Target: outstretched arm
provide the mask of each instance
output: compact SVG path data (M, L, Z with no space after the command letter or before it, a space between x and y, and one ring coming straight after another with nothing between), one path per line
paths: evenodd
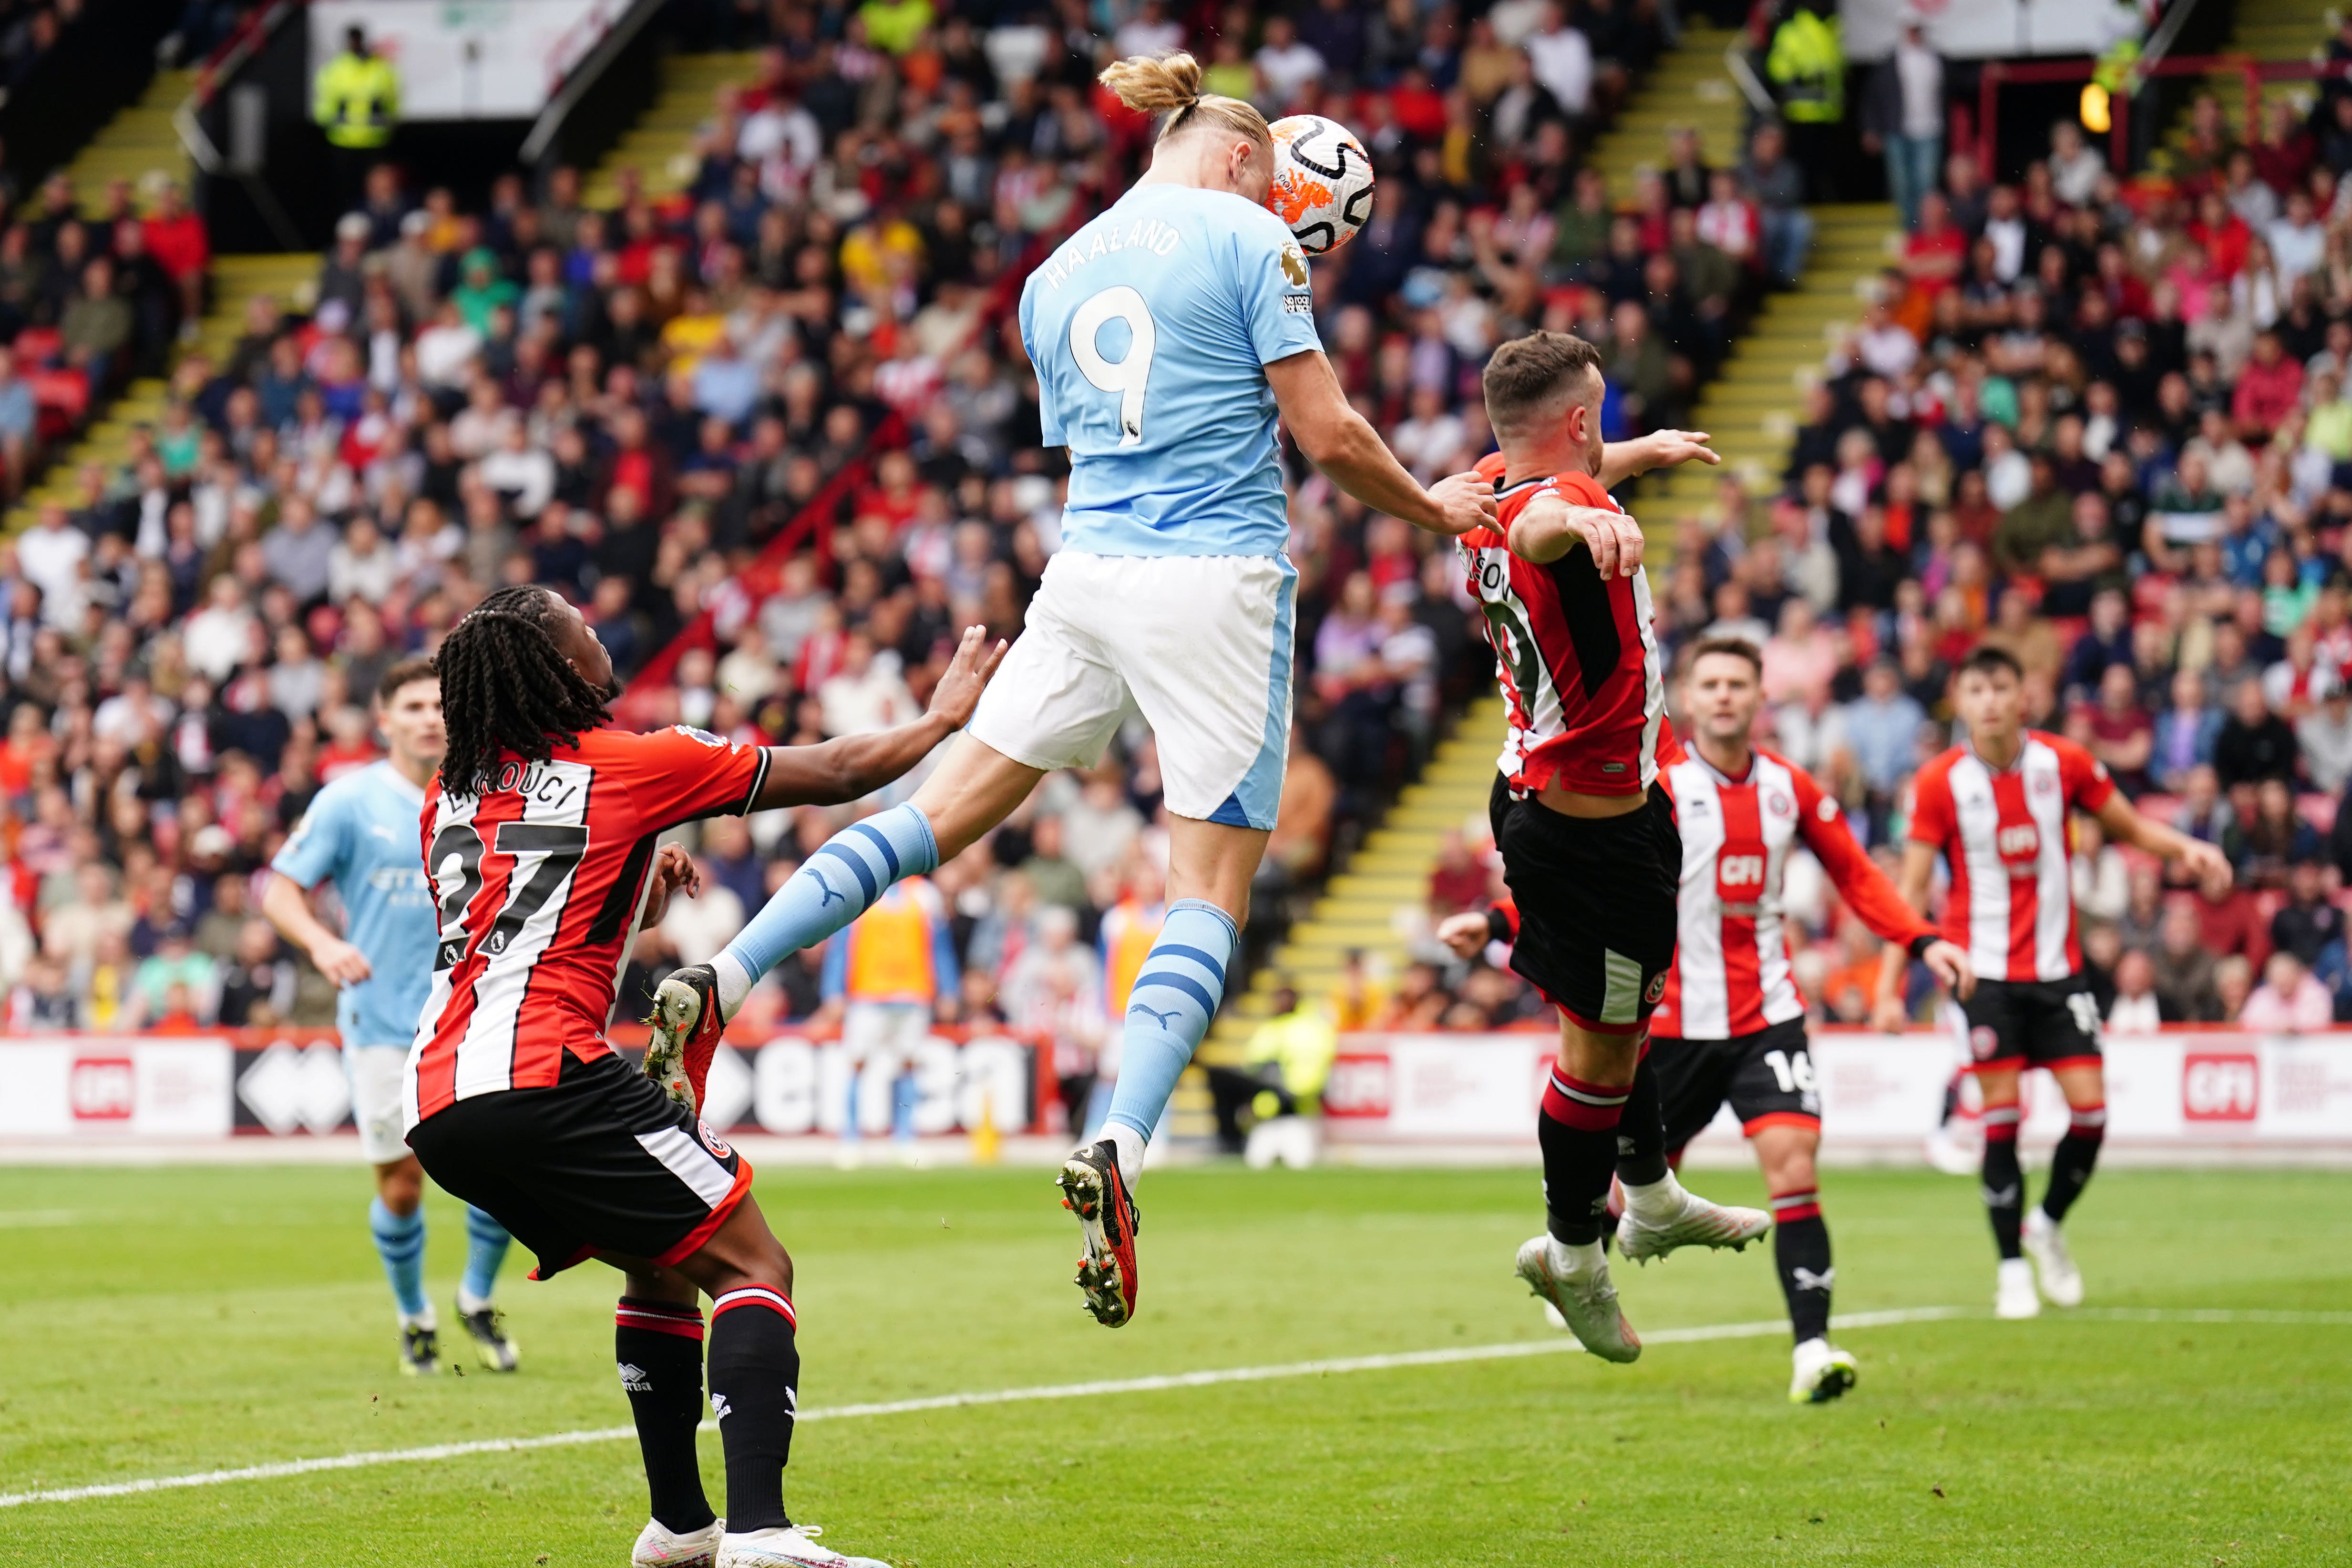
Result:
M969 722L981 694L1004 657L1008 644L1001 641L989 651L984 627L968 627L922 717L892 729L837 738L819 745L767 748L767 774L751 805L752 810L795 805L833 805L856 800L904 775L940 744Z
M1721 457L1706 444L1712 438L1707 433L1662 429L1633 440L1605 444L1597 479L1604 489L1612 489L1622 481L1656 469L1696 460L1713 465L1720 465Z
M1266 364L1264 369L1284 421L1301 451L1348 494L1371 507L1431 532L1453 538L1492 522L1496 509L1490 486L1473 473L1452 476L1425 490L1405 469L1370 424L1349 404L1325 354L1311 349Z
M2232 874L2230 862L2218 848L2139 813L2118 791L2109 795L2095 814L2111 841L2131 845L2168 862L2178 860L2200 881L2217 872L2226 880Z

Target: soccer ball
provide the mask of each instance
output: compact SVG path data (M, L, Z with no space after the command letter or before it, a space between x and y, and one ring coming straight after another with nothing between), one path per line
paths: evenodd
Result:
M1304 253L1312 256L1328 254L1351 239L1371 214L1376 182L1369 156L1356 137L1338 122L1316 114L1284 118L1271 125L1276 165L1266 205L1289 226Z

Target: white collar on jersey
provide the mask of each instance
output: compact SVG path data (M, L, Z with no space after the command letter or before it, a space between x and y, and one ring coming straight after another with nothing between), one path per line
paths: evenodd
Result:
M378 760L374 766L382 770L383 777L402 798L421 808L425 800L425 790L408 779L388 757Z
M1702 768L1720 785L1743 786L1754 781L1761 754L1751 747L1748 753L1748 764L1743 774L1737 777L1727 774L1707 760L1695 744L1685 747L1685 757Z
M2020 729L2017 753L2011 763L2004 767L1993 764L1976 748L1971 738L1960 741L1960 748L1968 757L1976 761L1990 774L2000 775L2018 771L2026 758L2033 736L2030 729Z

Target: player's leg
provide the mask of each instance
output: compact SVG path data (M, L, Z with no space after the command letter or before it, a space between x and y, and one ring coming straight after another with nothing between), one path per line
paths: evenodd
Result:
M621 1384L630 1402L646 1478L651 1518L633 1549L632 1568L712 1568L720 1544L721 1528L703 1490L695 1440L703 1408L704 1322L696 1285L682 1274L649 1264L627 1271L615 1313L615 1360Z
M2012 983L1981 979L1964 1005L1979 1099L1984 1144L1980 1164L1980 1196L1987 1211L1998 1254L1996 1312L2006 1319L2036 1316L2040 1304L2031 1265L2023 1259L2021 1244L2023 1182L2018 1147L2021 1077L2028 1061Z
M727 1516L718 1568L884 1568L870 1559L847 1557L818 1543L785 1514L782 1490L796 1417L801 1361L797 1346L792 1261L751 1197L746 1193L707 1240L671 1267L712 1298L709 1378L710 1404L719 1422L727 1477Z
M1642 1263L1688 1245L1740 1249L1769 1229L1770 1218L1759 1209L1717 1205L1682 1187L1667 1155L1677 1154L1713 1117L1726 1097L1738 1053L1721 1042L1646 1040L1619 1124L1617 1176L1623 1192L1623 1209L1612 1228L1622 1254Z
M1148 1142L1220 1005L1248 910L1249 891L1279 805L1290 731L1293 605L1297 573L1280 558L1095 559L1089 570L1097 591L1085 612L1097 647L1156 736L1170 827L1169 902L1164 924L1129 992L1118 1068L1100 1141L1072 1155L1058 1179L1082 1229L1081 1291L1098 1322L1116 1327L1132 1318L1136 1296L1133 1196Z
M401 1369L408 1375L432 1375L439 1370L436 1316L423 1286L425 1220L422 1208L423 1171L403 1140L402 1081L406 1050L394 1045L345 1045L342 1054L362 1156L374 1167L375 1191L369 1208L370 1229L395 1302L401 1334Z
M455 1302L462 1323L475 1343L478 1357L485 1368L496 1372L513 1372L519 1364L519 1345L505 1333L502 1317L492 1300L499 1273L509 1247L511 1237L495 1218L478 1207L467 1205L468 1254Z
M2091 1177L2104 1138L2105 1113L2103 1067L2095 1033L2097 1014L2086 993L2069 993L2056 1010L2064 1015L2049 1019L2042 1038L2057 1055L2045 1051L2041 1063L2050 1069L2069 1105L2070 1122L2054 1152L2044 1199L2026 1215L2021 1232L2022 1247L2034 1266L2042 1295L2053 1305L2074 1308L2083 1301L2083 1281L2060 1226Z
M1171 816L1169 900L1163 928L1149 950L1129 995L1118 1074L1098 1142L1073 1152L1057 1178L1066 1203L1081 1223L1083 1253L1076 1280L1089 1311L1106 1326L1121 1326L1133 1315L1139 1287L1135 1245L1138 1213L1132 1196L1149 1144L1179 1081L1215 1016L1247 914L1249 885L1262 857L1267 831Z
M1772 1205L1776 1261L1793 1330L1791 1402L1822 1403L1837 1398L1854 1384L1857 1370L1853 1356L1829 1343L1827 1336L1834 1274L1829 1234L1819 1199L1816 1157L1820 1133L1820 1104L1801 1019L1774 1026L1747 1040L1729 1099L1757 1156Z
M1631 1034L1601 1033L1562 1013L1559 1050L1540 1102L1538 1125L1548 1229L1520 1248L1516 1270L1557 1311L1587 1350L1610 1361L1629 1362L1640 1355L1640 1341L1620 1310L1601 1243L1623 1107L1629 1099L1639 1058L1639 1043Z

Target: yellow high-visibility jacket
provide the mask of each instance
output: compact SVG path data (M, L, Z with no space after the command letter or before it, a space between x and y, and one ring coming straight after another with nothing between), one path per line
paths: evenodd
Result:
M334 146L355 149L379 148L388 144L399 115L400 83L397 69L388 61L374 56L361 57L346 51L331 59L319 72L314 82L313 117Z

